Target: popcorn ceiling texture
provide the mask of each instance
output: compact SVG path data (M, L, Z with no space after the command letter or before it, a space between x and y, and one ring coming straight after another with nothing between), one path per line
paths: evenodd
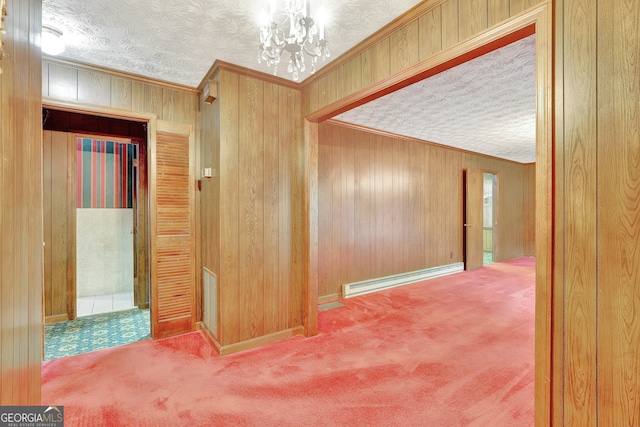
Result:
M43 0L43 24L53 26L63 31L67 49L61 56L68 59L197 88L216 59L271 74L274 69L258 63L258 15L267 5L267 0L150 0L142 2L134 0ZM489 155L526 163L535 162L535 35L522 40L336 117L340 120ZM420 2L416 0L321 0L329 16L326 31L333 60ZM284 56L278 70L278 76L290 79ZM310 75L308 70L300 75L300 82ZM311 0L312 14L319 1ZM317 69L329 63L319 61Z
M535 36L530 36L456 67L337 116L336 120L352 123L480 153L524 163L535 162L536 111Z
M82 62L194 87L198 86L216 59L272 74L274 69L258 63L259 25L258 17L268 6L268 0L109 0L43 0L43 24L56 27L63 32L67 48L62 57ZM420 2L420 0L311 0L311 15L321 2L327 11L326 36L330 43L331 61ZM278 70L278 76L289 79L284 55ZM309 76L309 69L300 75L300 81ZM329 63L318 60L317 69Z

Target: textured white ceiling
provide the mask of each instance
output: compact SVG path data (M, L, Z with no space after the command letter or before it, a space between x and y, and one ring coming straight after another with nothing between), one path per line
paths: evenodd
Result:
M471 151L524 163L535 162L536 109L535 70L535 35L533 35L373 101L335 117L335 119Z
M43 0L43 24L55 27L64 33L67 49L60 57L162 80L197 87L215 60L220 60L271 74L274 69L258 63L259 28L258 19L260 12L267 9L269 0ZM326 34L333 60L420 2L420 0L311 0L311 13L322 5L327 12ZM278 76L290 79L284 64L278 68ZM308 71L300 76L300 82L310 75ZM317 69L327 64L319 61Z
M258 15L267 6L268 0L108 0L43 0L43 24L55 27L63 32L67 48L61 57L90 64L193 87L197 87L215 61L220 60L271 74L273 70L258 62ZM535 40L532 36L336 117L339 120L520 162L535 162ZM329 12L326 29L333 60L417 4L420 0L311 0L312 13L321 5ZM282 64L277 72L280 77L292 79ZM301 81L310 75L308 71L300 76ZM330 62L319 63L318 70Z

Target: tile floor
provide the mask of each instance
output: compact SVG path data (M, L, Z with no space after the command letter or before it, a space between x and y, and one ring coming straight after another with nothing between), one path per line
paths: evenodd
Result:
M133 290L132 292L106 295L102 295L77 298L77 316L84 316L101 313L125 310L134 308Z

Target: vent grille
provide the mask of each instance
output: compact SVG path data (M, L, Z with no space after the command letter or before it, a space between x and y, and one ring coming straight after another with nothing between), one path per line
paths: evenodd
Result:
M204 301L203 312L203 319L206 326L217 340L217 276L206 268L203 268L203 297Z
M351 283L343 285L343 298L352 297L404 285L460 272L464 271L464 263L456 263L395 275L358 282Z

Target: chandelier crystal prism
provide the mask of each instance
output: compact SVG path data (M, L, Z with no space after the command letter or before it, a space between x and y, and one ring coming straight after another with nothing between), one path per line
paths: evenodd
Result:
M260 41L258 63L265 62L268 67L274 66L274 75L277 75L278 66L281 61L281 55L289 53L287 69L294 81L298 81L300 74L305 72L308 67L304 60L307 55L310 59L310 74L316 73L316 63L320 57L323 61L330 56L328 42L325 37L324 14L320 13L318 21L311 16L309 0L285 0L283 10L279 13L276 6L276 0L269 0L269 11L263 13L260 31Z

